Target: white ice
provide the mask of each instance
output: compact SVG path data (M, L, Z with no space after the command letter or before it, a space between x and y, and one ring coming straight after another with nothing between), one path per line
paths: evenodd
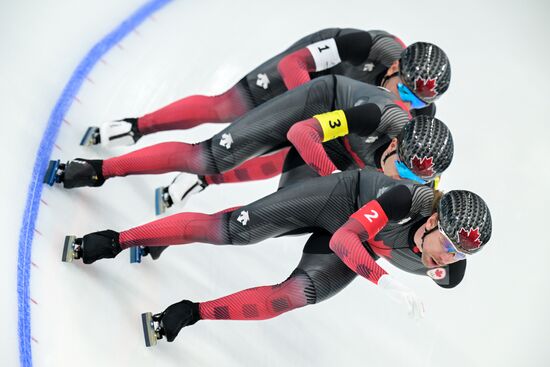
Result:
M439 289L430 280L409 275L382 263L391 273L413 289L426 301L428 318L417 323L408 319L405 312L366 280L360 278L331 300L262 322L205 321L183 330L176 342L147 349L143 344L139 314L145 311L160 311L180 299L209 300L252 286L274 284L284 280L298 263L305 237L275 239L247 247L224 247L196 244L169 249L160 261L129 265L127 254L89 266L60 263L62 239L67 233L80 235L105 228L120 230L153 220L153 187L169 182L174 174L114 179L100 188L65 191L59 188L45 188L33 247L31 280L33 356L34 366L329 366L333 365L402 366L546 366L550 360L548 261L550 244L546 230L549 199L547 96L550 83L548 68L549 5L544 1L333 1L178 1L172 2L125 39L94 68L72 106L58 136L52 158L105 157L133 149L107 150L78 147L78 141L86 126L121 117L138 116L189 94L223 92L252 68L306 34L330 26L388 30L409 43L419 40L432 41L446 50L452 62L452 87L438 104L438 116L452 128L456 143L455 160L442 182L443 189L464 188L480 193L491 207L494 222L493 237L486 249L469 261L465 280L454 290ZM17 248L20 225L37 148L50 113L70 75L89 49L143 2L139 1L4 0L0 4L0 71L2 180L0 308L3 319L0 344L1 366L19 365L17 326ZM252 201L275 189L276 179L265 182L211 188L189 201L188 210L209 212ZM210 124L186 131L161 133L142 139L137 148L165 140L200 141L220 130L222 125Z

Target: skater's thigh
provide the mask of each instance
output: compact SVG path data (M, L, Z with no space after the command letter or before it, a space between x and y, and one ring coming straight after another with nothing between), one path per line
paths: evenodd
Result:
M333 102L333 78L320 78L281 95L253 109L238 119L211 139L211 149L221 172L232 168L248 159L265 153L277 146L288 144L287 137L288 131L293 124L317 114L330 110Z
M312 234L305 245L302 257L295 272L304 272L312 282L314 289L315 299L315 303L328 299L342 290L355 279L357 274L341 261L341 259L330 250L329 245L331 237L332 236L329 232L319 231Z
M327 182L323 182L317 185L315 190L307 190L307 186L295 185L285 188L245 206L240 208L232 213L229 219L229 230L233 244L244 244L255 243L265 239L275 237L302 229L316 228L317 224L316 219L330 200L330 194L335 184L334 179Z

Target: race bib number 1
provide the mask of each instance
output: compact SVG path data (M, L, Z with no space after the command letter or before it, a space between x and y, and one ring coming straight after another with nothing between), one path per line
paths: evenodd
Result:
M345 114L343 110L338 110L330 112L313 116L315 118L319 121L323 131L323 142L329 141L339 137L344 136L348 134L348 127L347 120Z
M332 37L331 39L320 41L312 44L307 47L311 54L314 60L316 68L316 71L320 71L328 69L340 63L341 61L335 40Z

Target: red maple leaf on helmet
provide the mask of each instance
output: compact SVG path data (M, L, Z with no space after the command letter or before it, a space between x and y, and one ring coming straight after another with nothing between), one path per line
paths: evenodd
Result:
M420 158L415 154L411 159L411 164L412 170L415 174L426 177L429 177L433 175L433 157L426 157Z
M479 227L473 229L467 230L462 227L458 233L459 239L459 243L462 248L466 250L471 250L478 249L482 243L479 239L480 235L479 231Z
M417 78L415 81L415 90L416 94L425 97L432 97L436 95L437 93L435 90L436 84L436 80L434 79L429 79Z

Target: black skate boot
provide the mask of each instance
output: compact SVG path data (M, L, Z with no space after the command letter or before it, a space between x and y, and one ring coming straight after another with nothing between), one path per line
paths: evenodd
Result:
M90 264L100 259L109 258L113 258L122 251L119 241L119 233L111 230L106 230L104 231L96 232L86 235L82 238L76 238L76 236L67 236L65 240L62 259L63 262L70 262L74 259L82 259L85 264Z
M87 186L95 187L100 186L105 182L105 180L102 174L102 160L88 160L80 158L75 159L64 164L60 163L59 160L55 161L50 161L50 163L44 178L44 182L51 186L55 183L63 183L64 188L71 188Z
M104 123L101 127L93 126L89 127L81 140L80 145L87 146L96 145L100 144L106 147L134 145L142 136L138 129L138 118L123 118L125 119Z
M184 300L170 306L162 313L153 315L150 312L142 314L142 323L146 346L149 347L155 345L157 341L165 336L168 342L172 342L177 336L180 331L183 327L193 325L200 319L199 310L199 304L186 300Z

